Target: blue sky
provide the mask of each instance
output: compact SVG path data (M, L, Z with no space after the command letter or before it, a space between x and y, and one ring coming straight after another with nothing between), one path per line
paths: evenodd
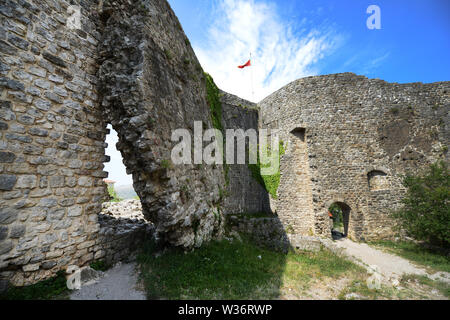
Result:
M445 0L232 0L169 0L203 66L223 89L257 102L280 87L300 77L343 72L352 72L372 78L380 78L390 82L430 82L450 80L450 1ZM381 8L381 30L369 30L366 26L366 21L370 15L365 10L373 3ZM250 69L236 70L236 65L246 62L251 51L254 57L253 80L255 95L251 95L251 76Z
M211 74L221 89L256 102L290 82L305 76L345 72L352 72L372 78L378 78L391 82L433 82L450 80L450 1L445 0L231 0L168 0L178 17L204 69ZM126 175L120 154L115 148L117 138L114 131L107 138L108 147L106 153L112 157L104 169L110 173L109 178L117 181L117 185L132 184L131 176ZM369 16L366 12L369 5L377 5L381 11L381 30L369 30L365 24ZM249 60L249 52L253 53L253 66L242 70L236 66Z

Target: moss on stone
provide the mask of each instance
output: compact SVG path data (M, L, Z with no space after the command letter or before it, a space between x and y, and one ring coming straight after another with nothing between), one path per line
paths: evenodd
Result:
M207 100L210 107L212 124L215 129L219 130L224 134L224 129L222 123L222 106L220 98L220 92L212 77L208 73L204 73L205 78L206 80ZM230 185L229 184L229 167L225 160L225 155L222 151L224 159L224 166L223 164L226 186ZM225 149L225 142L224 147Z
M211 112L212 123L214 128L219 130L223 133L223 127L221 119L222 119L222 107L219 94L219 90L214 81L212 77L207 73L205 73L206 84L207 94L207 100L209 104Z
M253 178L263 186L273 199L277 199L277 192L280 180L280 171L279 167L276 174L272 175L261 175L261 167L267 167L270 165L264 165L260 163L259 154L258 152L257 159L257 164L248 164L249 169L251 172ZM279 158L285 153L285 148L282 140L279 145Z

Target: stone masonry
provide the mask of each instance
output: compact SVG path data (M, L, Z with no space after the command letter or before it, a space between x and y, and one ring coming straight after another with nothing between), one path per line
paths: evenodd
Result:
M337 203L344 211L348 211L348 233L350 237L360 240L387 238L392 236L391 223L388 216L398 205L404 193L400 175L419 170L440 159L448 162L450 82L398 84L372 79L350 73L304 78L291 83L260 102L262 127L279 129L280 139L287 143L286 154L281 157L281 177L278 200L272 200L272 206L287 229L292 229L295 233L307 236L332 236L327 211L331 204Z
M2 231L0 241L0 276L10 278L13 285L25 285L52 276L55 272L72 264L82 266L103 254L96 235L100 229L97 218L107 189L102 180L108 174L103 171L103 163L108 160L105 156L105 146L106 124L98 107L97 76L97 46L100 36L97 23L95 2L80 2L82 28L77 30L69 29L67 25L69 3L64 1L7 1L0 2L0 74L0 227Z
M253 178L248 166L249 159L247 155L246 164L239 164L229 165L228 178L229 180L226 189L226 200L223 204L223 210L225 214L245 213L249 214L258 213L267 213L271 212L269 195L265 189ZM222 91L221 96L223 115L222 119L225 129L242 129L244 132L250 129L258 129L259 114L256 104L242 99ZM237 153L237 144L235 141L235 158ZM227 143L232 143L228 140Z
M287 245L294 238L298 247L316 247L321 243L313 239L331 236L327 209L335 202L348 211L348 236L361 240L387 237L392 234L388 213L398 205L403 193L399 176L409 170L418 170L438 159L448 160L450 83L420 84L391 84L348 73L300 79L272 94L257 105L221 92L223 129L278 128L287 151L281 158L281 177L277 200L271 199L263 187L253 179L247 165L209 166L198 164L175 165L170 161L172 147L179 141L170 141L174 129L186 129L193 134L195 121L201 121L204 130L213 127L203 71L178 20L166 0L0 0L0 289L7 282L21 287L49 277L71 265L84 266L100 258L112 262L122 259L148 237L155 236L161 243L192 249L224 234L225 215L266 213L264 220L246 219L234 226L239 230L254 230L256 237L266 244L272 240ZM141 202L144 217L152 223L122 221L101 214L102 204L107 198L104 167L107 129L109 123L119 134L118 146ZM81 18L79 27L74 14L79 8Z

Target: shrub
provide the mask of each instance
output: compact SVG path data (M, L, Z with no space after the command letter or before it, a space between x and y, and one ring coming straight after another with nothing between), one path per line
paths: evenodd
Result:
M415 239L424 241L446 247L450 247L450 182L448 166L445 162L441 162L433 164L424 172L418 175L408 175L404 177L403 184L407 189L407 193L405 197L402 201L403 205L401 209L395 212L393 216L399 223L398 227L405 231L407 234Z

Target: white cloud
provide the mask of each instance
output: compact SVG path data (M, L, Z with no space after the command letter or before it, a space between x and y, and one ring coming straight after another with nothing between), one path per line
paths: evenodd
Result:
M302 27L302 31L294 32L290 21L282 21L278 15L275 4L263 1L247 0L219 0L218 7L214 12L214 22L208 29L208 41L200 44L194 44L194 49L204 69L212 75L216 83L221 89L252 101L258 101L290 82L299 78L320 73L314 64L335 49L340 41L340 37L330 28L308 29L300 25L305 23L307 19L299 19L296 28ZM249 59L250 51L253 55L252 66L241 70L236 67ZM253 77L254 96L251 87Z

